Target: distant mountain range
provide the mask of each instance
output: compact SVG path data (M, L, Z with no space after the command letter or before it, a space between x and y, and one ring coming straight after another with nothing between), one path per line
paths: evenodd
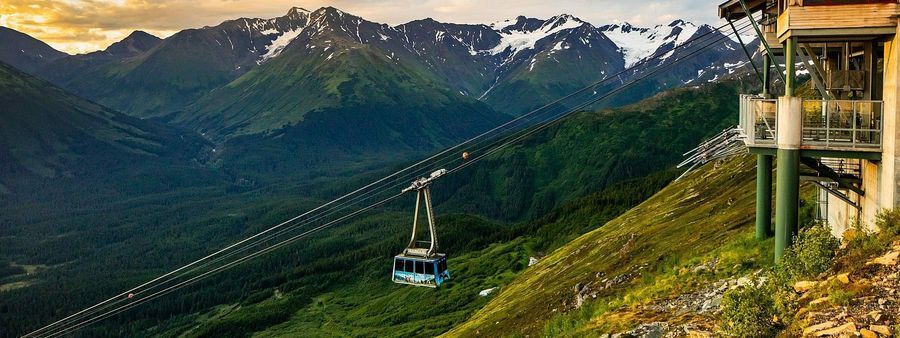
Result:
M671 62L694 49L674 49L700 35L721 41L705 48L691 60L616 97L612 104L629 103L652 95L666 88L716 79L747 63L738 43L707 26L676 20L669 24L642 28L623 23L598 27L570 15L559 15L545 20L524 17L488 24L454 24L425 19L394 26L369 21L329 6L312 11L294 7L281 17L266 19L239 18L210 27L184 30L162 40L139 30L102 51L68 56L29 36L7 29L0 30L1 35L13 37L14 47L3 47L0 60L44 79L76 95L139 118L157 118L173 126L195 130L224 149L217 156L237 162L253 157L255 163L292 163L306 167L311 163L293 163L307 153L366 154L375 159L445 146L549 102L591 83L616 74L618 84L650 67ZM644 68L625 70L642 62Z
M713 27L676 20L669 24L652 27L635 27L626 23L596 27L571 15L559 15L546 20L524 17L483 25L441 23L430 19L419 20L394 27L369 21L327 6L312 12L299 8L291 8L285 16L269 19L239 19L227 21L217 26L185 30L159 41L142 32L137 32L104 51L66 57L38 70L38 74L80 95L137 116L160 116L184 109L216 89L226 86L236 89L243 81L235 81L259 66L293 54L340 57L343 51L328 46L330 39L339 37L353 44L344 48L364 46L395 62L422 70L453 92L482 100L501 112L515 114L556 97L560 93L619 71L653 55L662 55L695 36L708 33ZM698 59L711 62L694 66L677 79L682 83L714 78L716 74L706 71L698 77L698 70L741 62L737 42L727 39ZM119 52L122 42L132 47L127 54Z

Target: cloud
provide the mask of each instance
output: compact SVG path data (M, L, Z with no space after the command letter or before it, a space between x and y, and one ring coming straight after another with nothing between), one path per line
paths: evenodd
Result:
M397 24L427 17L442 21L464 23L485 23L522 15L544 18L561 13L571 14L596 24L625 21L640 25L664 24L676 18L703 23L715 22L715 2L708 0L679 0L642 2L638 8L633 2L616 0L558 0L550 2L539 0L452 0L283 0L266 1L244 0L4 0L0 4L0 24L26 33L44 41L59 49L73 53L86 52L101 49L137 30L143 30L163 38L183 29L215 25L225 20L243 17L274 17L282 15L291 7L298 6L313 10L323 6L333 6L374 21Z

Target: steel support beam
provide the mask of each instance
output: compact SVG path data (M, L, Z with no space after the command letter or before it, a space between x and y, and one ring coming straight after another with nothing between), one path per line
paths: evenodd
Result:
M841 200L847 204L853 207L859 211L861 208L857 203L853 201L847 196L839 191L835 190L819 181L811 181L815 184L830 194Z
M834 158L857 159L863 159L875 162L878 162L882 160L881 153L873 151L843 150L815 149L801 149L801 156L805 157L820 158ZM749 147L749 153L754 154L776 155L778 149L770 147Z
M799 50L807 55L812 63L812 67L811 71L815 71L818 75L821 83L817 82L816 85L821 88L820 91L824 92L823 98L828 99L834 99L833 95L826 89L824 84L827 80L827 74L824 69L823 65L820 63L817 55L814 49L807 44L799 44ZM805 59L804 62L808 62Z
M798 50L798 55L803 63L801 63L809 72L812 80L817 90L824 99L829 100L833 99L832 95L827 90L824 83L825 79L824 72L822 71L810 50L801 46ZM807 55L808 52L811 55Z
M805 165L814 170L823 176L828 178L836 182L842 188L850 190L860 196L864 196L865 192L860 188L855 186L846 180L839 174L819 160L807 157L801 157L801 162Z
M756 239L763 240L772 236L771 222L772 212L772 174L773 156L760 154L757 158L756 215Z

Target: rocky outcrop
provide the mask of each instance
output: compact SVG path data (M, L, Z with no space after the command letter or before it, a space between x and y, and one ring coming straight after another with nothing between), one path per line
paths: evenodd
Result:
M895 242L891 250L884 254L868 261L861 268L845 273L830 276L821 281L807 281L795 283L794 289L804 295L800 298L806 305L797 313L802 323L802 335L808 337L895 337L900 326L900 261L900 242ZM838 293L843 295L849 299L836 299Z

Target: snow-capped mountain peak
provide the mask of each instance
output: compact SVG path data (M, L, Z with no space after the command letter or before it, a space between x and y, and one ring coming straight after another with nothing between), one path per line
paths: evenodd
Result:
M306 16L312 13L308 10L304 8L300 7L292 7L287 13L284 17L293 18L301 18Z
M600 30L618 46L625 59L625 66L629 67L642 60L652 56L663 47L673 48L684 43L696 34L699 29L698 25L680 20L676 20L666 25L659 25L649 28L636 27L628 23L616 24L602 26Z
M521 51L534 48L538 41L564 31L575 29L589 24L571 15L559 15L544 21L524 17L522 16L518 17L515 23L507 25L511 21L505 21L498 24L496 23L489 26L498 31L501 36L501 40L499 44L488 51L491 55L496 55L508 51L512 57Z

